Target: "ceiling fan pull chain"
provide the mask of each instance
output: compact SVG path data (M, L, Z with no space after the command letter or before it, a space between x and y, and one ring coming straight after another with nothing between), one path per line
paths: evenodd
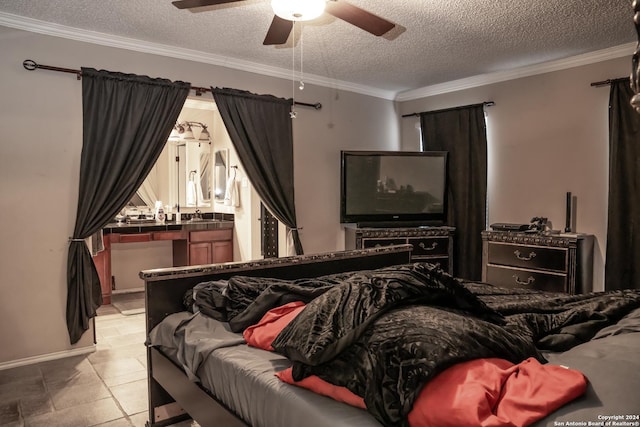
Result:
M297 22L293 21L292 32L292 76L291 80L292 86L292 101L290 115L291 120L297 118L297 112L295 109L295 33L296 23Z
M303 79L304 75L303 66L304 54L303 39L303 35L304 33L301 27L300 36L300 47L301 51L300 58L300 83L299 88L301 91L304 90L304 83ZM294 48L295 50L295 45Z

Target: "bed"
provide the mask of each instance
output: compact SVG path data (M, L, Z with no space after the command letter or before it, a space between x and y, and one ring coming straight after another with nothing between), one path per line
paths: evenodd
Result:
M246 262L141 271L145 284L149 396L149 426L165 426L190 417L203 426L304 427L379 427L383 425L537 425L640 425L640 398L636 397L640 382L640 291L628 291L574 296L497 288L485 283L462 283L431 264L410 263L411 245L398 246ZM253 342L259 330L283 321L269 337L267 344ZM489 416L481 410L493 392L501 407L491 404ZM454 396L464 396L465 404L456 406ZM475 375L475 386L467 381Z

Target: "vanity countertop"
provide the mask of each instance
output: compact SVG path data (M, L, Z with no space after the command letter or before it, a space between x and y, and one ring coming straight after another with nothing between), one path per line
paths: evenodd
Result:
M162 223L153 221L136 223L109 223L103 229L103 234L125 234L146 233L156 231L178 231L182 230L193 231L203 230L226 229L233 228L235 222L227 220L221 220L206 219L198 221L185 220L183 221L174 221Z

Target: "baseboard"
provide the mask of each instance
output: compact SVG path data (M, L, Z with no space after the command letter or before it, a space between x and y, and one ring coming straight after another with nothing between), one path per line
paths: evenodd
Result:
M0 371L13 368L30 365L43 362L81 355L89 354L95 352L97 347L93 343L92 345L85 347L42 355L25 358L7 362L0 362Z
M144 287L141 287L137 288L129 288L118 290L112 290L112 295L124 294L133 293L142 292L146 289Z

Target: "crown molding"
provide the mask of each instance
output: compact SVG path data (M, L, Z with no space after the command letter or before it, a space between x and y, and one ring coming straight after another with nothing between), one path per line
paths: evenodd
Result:
M550 72L563 70L626 56L631 57L636 47L636 42L626 44L587 53L559 60L551 61L506 71L485 74L434 85L398 93L395 100L400 102L418 99L486 85Z
M291 70L269 66L249 61L212 54L195 50L181 48L98 32L70 27L49 22L7 13L0 11L0 25L36 33L105 46L123 49L213 65L289 80L291 76ZM391 100L395 98L396 93L350 82L326 78L321 76L305 73L304 78L306 83L330 88L358 93L365 95Z

